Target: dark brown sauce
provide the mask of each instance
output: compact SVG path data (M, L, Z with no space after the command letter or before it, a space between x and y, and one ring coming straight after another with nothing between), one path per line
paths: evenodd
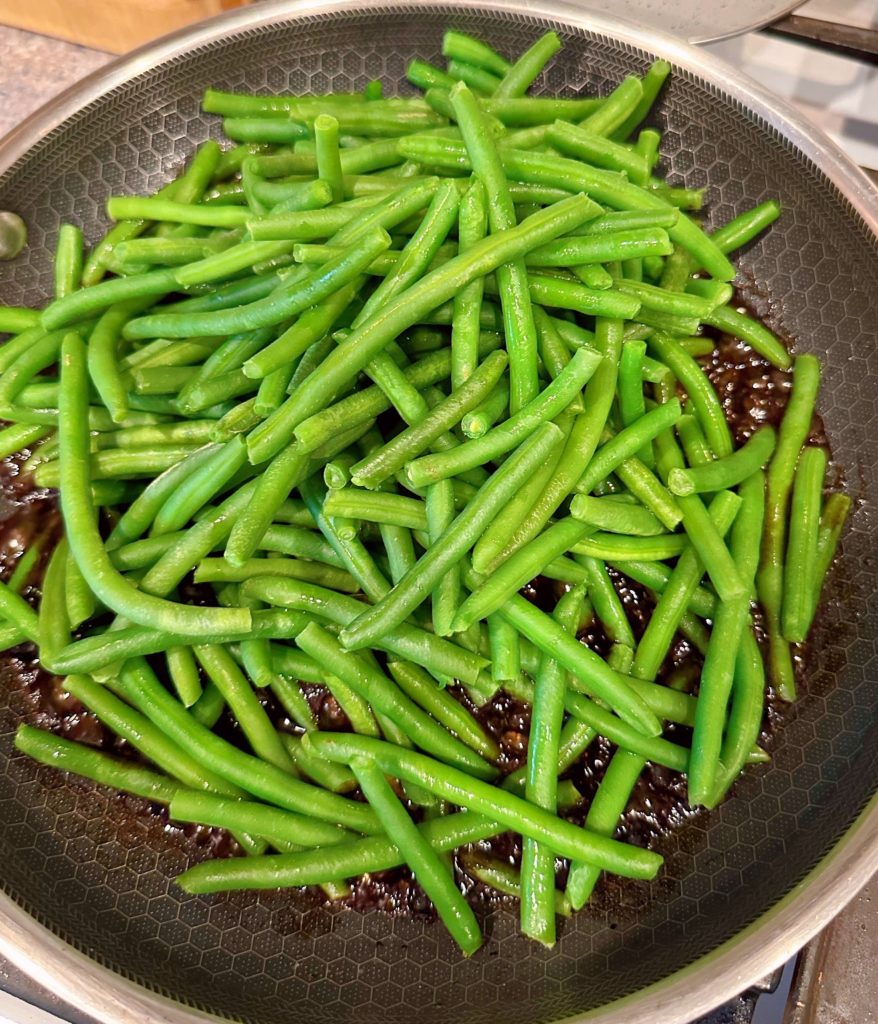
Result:
M791 385L791 373L775 369L734 339L720 336L713 354L702 362L719 396L737 443L743 443L760 425L780 423ZM126 758L139 757L125 742L112 734L63 689L62 681L40 670L33 646L26 645L4 656L8 668L7 677L24 698L28 722ZM15 456L0 465L0 578L8 579L21 553L40 534L48 552L61 531L54 493L36 489L19 471L24 456ZM686 803L685 777L660 766L648 765L636 786L633 800L618 827L617 836L642 847L656 844L667 832L683 827L696 814ZM461 687L451 690L499 744L501 755L497 765L505 775L526 762L531 709L501 692L482 708L473 707ZM405 868L364 876L354 882L348 905L357 910L376 908L391 914L433 915L430 902ZM158 815L167 828L188 836L194 860L241 853L234 840L222 830L169 824L164 808L119 796L128 813ZM567 816L580 824L613 754L613 745L599 737L567 774L584 798ZM613 571L613 580L637 637L641 636L654 604L647 589ZM302 685L321 730L344 730L350 726L335 699L322 686ZM521 837L507 833L477 844L478 849L516 865L521 858ZM662 669L662 675L690 663L699 668L701 657L681 635L677 637ZM522 592L535 603L551 609L560 592L558 584L540 578ZM507 901L467 876L456 861L458 880L473 902L481 904ZM593 622L580 635L580 641L604 656L611 645L599 623ZM762 741L769 744L781 715L778 703L769 693ZM279 729L297 731L271 694L263 694L264 705ZM241 740L238 727L226 714L216 728L233 743ZM38 601L42 564L36 567L24 595L34 602ZM821 421L815 417L811 438L812 443L827 444ZM688 730L669 725L667 736L688 744ZM563 884L566 867L558 862L559 884ZM622 880L607 880L609 888L626 884Z

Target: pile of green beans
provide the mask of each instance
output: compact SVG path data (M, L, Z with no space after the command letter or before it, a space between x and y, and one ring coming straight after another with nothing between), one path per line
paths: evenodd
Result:
M22 724L15 746L33 759L168 806L171 819L231 830L242 855L195 865L177 880L190 893L319 884L329 899L345 898L357 876L407 863L465 956L478 951L483 936L448 853L512 830L524 838L520 866L461 849L460 871L521 901L521 931L547 946L556 942L556 919L582 907L604 872L650 880L662 856L614 837L648 761L687 775L690 805L717 806L746 765L769 759L759 742L767 680L785 700L795 696L794 649L808 637L851 502L827 486L827 451L811 441L821 366L813 355L796 355L735 304L730 253L750 243L782 213L772 200L710 232L700 223L701 192L669 187L655 177L661 133L643 125L671 69L663 60L599 98L527 95L562 42L550 31L514 60L453 29L443 39L447 68L413 60L407 75L423 96L385 99L378 82L357 95L261 96L207 90L203 109L221 117L231 148L203 142L180 175L153 196L111 196L106 208L116 224L89 249L76 224L58 230L53 294L42 311L0 306L1 457L22 453L23 472L59 493L65 536L49 559L37 608L23 594L48 541L42 533L0 586L2 649L35 643L43 668L149 764L145 768ZM703 362L721 330L792 381L784 418L738 443ZM477 709L505 695L532 707L528 756L508 775L509 752ZM582 798L568 775L600 735L613 751L581 827L568 813ZM312 689L335 700L344 730L319 729ZM624 595L633 584L646 590L652 610L645 625L633 622ZM555 598L534 604L523 589L540 576ZM607 638L601 654L579 639L586 627ZM266 712L265 690L286 714L281 726ZM679 670L668 671L683 639L692 653ZM569 861L567 888L558 889L557 859ZM766 665L753 626L764 622Z

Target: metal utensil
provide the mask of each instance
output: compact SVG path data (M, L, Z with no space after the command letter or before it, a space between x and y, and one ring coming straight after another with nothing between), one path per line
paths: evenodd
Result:
M297 91L360 88L373 76L399 88L408 57L437 58L442 29L450 24L486 36L512 54L553 26L566 46L546 78L545 89L601 92L661 54L677 67L658 112L670 181L708 187L708 222L715 224L772 195L781 198L785 216L740 260L742 280L760 314L827 362L821 409L832 444L861 504L812 644L805 694L778 733L771 767L749 771L731 801L660 841L667 865L654 885L604 885L592 908L568 922L554 951L542 950L517 935L517 914L499 911L488 916L486 949L464 963L438 923L322 908L314 895L291 892L189 898L171 880L197 853L194 842L145 813L142 804L51 772L10 753L13 728L29 712L9 670L0 689L0 852L5 896L0 897L0 952L84 1011L115 1024L195 1021L209 1012L252 1022L448 1022L479 1024L513 1012L519 1021L684 1022L735 995L779 964L824 924L878 866L878 674L875 670L878 602L870 517L878 491L878 338L878 205L869 183L832 144L764 91L704 53L653 31L553 3L503 4L320 3L283 1L250 7L168 38L100 72L38 113L0 145L0 206L21 211L30 228L30 250L3 269L0 296L6 303L40 302L50 293L52 244L60 221L75 218L94 239L104 225L103 202L108 193L152 191L219 125L198 111L203 86Z

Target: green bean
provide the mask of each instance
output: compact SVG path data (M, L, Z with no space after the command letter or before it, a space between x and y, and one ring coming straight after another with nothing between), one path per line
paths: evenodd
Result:
M465 708L448 691L444 689L420 666L402 661L388 660L388 668L394 679L405 694L463 742L489 761L494 761L499 755L497 744Z
M233 228L244 227L249 216L248 211L232 207L194 205L157 197L115 196L107 200L107 213L112 219L119 220L145 219L220 228Z
M300 314L294 323L271 343L250 357L243 365L244 373L249 377L260 380L274 371L283 367L300 356L312 345L328 332L350 304L360 287L361 279L357 278L341 288L326 299Z
M586 386L583 399L586 411L576 417L562 455L548 481L537 495L536 501L524 514L519 526L512 534L507 549L514 549L537 535L561 503L574 488L594 453L610 411L615 387L622 334L622 322L598 318L596 325L598 346L603 358Z
M353 332L300 387L282 407L250 436L250 458L261 462L285 444L295 428L306 418L325 406L330 398L396 336L421 318L424 313L450 298L459 288L475 277L494 269L501 263L574 226L581 218L588 201L573 197L531 216L520 225L477 243L470 251L451 260L391 300L380 314Z
M14 739L15 748L43 764L78 775L114 789L135 794L151 802L167 804L183 789L179 784L164 776L126 761L115 758L86 745L71 741L22 723L18 728Z
M355 580L346 572L335 567L293 558L268 558L253 558L238 566L230 565L225 558L205 558L196 567L194 576L195 582L242 582L257 575L287 576L348 593L356 593L359 588Z
M789 642L802 643L806 638L816 604L814 588L817 572L818 542L822 496L827 459L825 450L815 447L804 447L800 454L794 480L790 509L782 607L782 634Z
M93 286L75 291L51 303L42 314L41 321L44 328L51 331L75 322L86 320L89 316L122 302L162 296L174 291L176 287L173 270L164 268L135 275L101 282Z
M419 423L408 428L354 466L352 474L353 483L373 489L400 470L407 461L415 457L450 428L459 423L464 413L474 408L488 396L506 368L507 358L504 352L493 352L463 385L433 408Z
M301 773L322 787L336 793L344 793L349 792L357 787L356 779L347 768L317 756L302 746L301 737L283 733L282 739L288 752Z
M646 537L656 536L664 532L664 526L651 511L636 504L621 501L612 496L599 498L580 494L573 497L569 511L577 519L593 527L613 533Z
M664 199L627 182L617 174L588 166L577 161L545 154L502 148L501 156L507 175L516 180L583 191L593 199L620 210L662 208L668 205ZM675 224L667 229L673 241L685 246L713 277L726 281L734 280L735 270L729 260L691 220L681 214ZM439 166L453 166L465 170L469 166L464 146L452 140L423 137L400 141L400 151L406 156Z
M693 358L687 354L673 338L657 331L649 338L649 344L660 358L671 370L685 389L695 415L703 430L712 450L717 457L721 458L732 455L733 447L730 431L723 412L722 406L711 383Z
M81 281L83 265L83 237L81 229L71 224L63 224L59 229L56 246L54 270L55 298L60 299L78 289Z
M446 58L462 61L485 69L495 75L501 77L508 73L512 65L489 46L480 40L458 31L452 30L446 30L443 36L442 53Z
M580 348L558 377L531 401L508 419L478 439L470 440L449 451L421 457L407 466L406 475L408 482L416 487L450 477L495 459L517 445L542 423L554 418L566 408L588 380L594 377L600 364L600 358L592 352Z
M669 475L668 485L673 493L679 495L684 494L714 492L736 486L765 465L771 457L775 444L775 430L768 425L756 431L746 444L729 456L687 469L673 469Z
M450 89L454 84L455 80L438 68L425 61L416 59L409 62L406 71L406 77L410 83L425 91L432 88Z
M528 277L523 258L519 258L496 268L503 313L507 348L510 360L510 410L513 414L534 399L538 389L536 357L537 351L536 329L529 297ZM514 228L517 220L498 152L493 142L476 99L465 85L456 85L450 95L474 173L484 186L487 198L488 221L492 234Z
M477 95L492 96L500 83L500 77L480 67L461 60L451 59L448 63L448 73L456 82L465 84Z
M713 232L711 236L714 242L724 253L728 253L747 244L780 216L781 210L780 204L775 200L769 200L739 215L722 227Z
M233 858L207 861L188 870L176 880L187 892L218 891L241 888L273 888L321 883L331 878L352 877L365 873L382 871L404 864L404 858L392 841L383 835L343 843L331 848L257 858ZM450 815L426 820L418 826L418 830L438 852L450 852L461 846L496 834L503 828L491 819L471 813L457 813Z
M65 689L99 718L101 722L168 774L188 787L215 792L234 797L243 795L242 790L200 764L171 740L146 717L117 697L106 687L83 675L70 675L65 681Z
M418 746L444 761L458 765L470 774L483 778L493 778L496 773L483 759L455 738L397 688L379 671L354 654L345 652L327 631L313 622L297 638L297 645L321 663L328 666L356 693L367 700L375 710L385 715L400 727Z
M40 632L37 615L26 601L7 584L0 582L0 615L14 625L32 641L37 642L40 638Z
M432 673L458 679L467 684L478 684L480 672L489 664L486 659L417 627L402 624L382 635L377 647L395 654L400 658L420 664ZM305 610L339 625L345 625L353 621L362 609L362 604L355 599L329 590L299 581L258 577L247 581L243 588L246 594L284 607Z
M659 594L667 588L672 569L655 562L616 560L612 563L619 572L644 585ZM688 605L688 610L702 618L712 618L715 613L715 596L705 588L698 587L693 593Z
M363 520L405 527L409 529L424 531L427 529L427 514L425 505L421 500L390 493L373 493L353 488L345 488L329 492L324 502L324 513L334 519L340 517L346 519Z
M302 782L289 773L239 750L205 728L163 688L145 662L139 659L127 663L122 670L119 685L124 695L173 740L205 767L209 767L222 777L269 803L325 821L365 832L375 832L379 829L375 817L367 808Z
M721 753L721 762L712 793L705 800L706 806L713 807L720 802L733 782L738 776L746 764L751 763L751 756L758 739L762 724L765 683L765 675L761 652L750 627L744 630L736 658L732 702Z
M488 857L473 851L467 851L459 857L465 871L474 879L493 890L522 899L522 875L500 859ZM553 879L553 913L568 918L572 912L569 902L563 893L554 889L554 876Z
M333 436L346 426L373 418L389 408L391 403L377 385L357 392L303 421L295 430L296 439L309 450L314 450L326 437ZM432 353L403 370L407 380L419 390L448 378L453 357L446 351ZM484 337L478 354L485 356L498 347L499 341L491 336L490 341Z
M637 645L625 610L602 561L584 556L578 556L576 560L585 569L587 576L587 592L597 617L602 624L608 638L615 644L624 646L633 650Z
M69 553L66 574L66 599L70 629L75 629L93 617L97 609L97 603L94 596L71 555Z
M46 437L51 432L45 425L14 424L0 430L0 458L5 458L15 453L31 447L42 438Z
M256 755L266 762L286 771L292 770L292 763L271 724L264 709L247 681L234 662L227 650L222 646L212 644L194 647L194 654L208 676L219 689Z
M523 96L551 58L561 47L561 42L556 33L550 30L543 35L526 51L514 63L503 75L500 83L494 93L494 98L509 98Z
M419 753L399 750L386 743L367 738L323 733L310 735L303 741L334 761L348 762L360 757L371 758L382 771L423 786L442 798L473 811L490 815L502 824L545 844L561 856L576 856L628 877L653 877L661 862L660 855L609 840L599 839L502 789L469 777L459 770L439 763Z
M8 580L9 589L19 595L24 591L37 564L42 559L47 538L45 533L38 533L35 537L19 555L15 562L13 571Z
M508 384L504 378L498 383L490 394L470 411L462 416L460 426L465 436L471 439L483 437L499 419L507 412L509 392Z
M229 483L246 462L246 445L242 437L235 437L208 458L171 493L156 513L152 529L154 534L169 533L182 528L197 512Z
M225 117L223 121L223 134L228 138L238 142L254 142L268 144L281 144L292 143L300 139L309 138L308 126L291 120L274 117Z
M368 802L375 810L387 834L392 837L419 883L433 903L441 919L465 955L471 955L481 946L482 938L474 913L457 886L453 874L422 835L397 798L382 771L374 762L358 758L353 760L351 767Z
M787 370L792 364L792 358L782 342L763 325L757 321L728 306L714 308L704 321L724 332L739 338L747 344L759 355L776 367Z
M245 306L234 309L195 314L185 313L157 314L130 321L124 332L128 338L169 337L185 337L196 334L232 333L236 331L248 331L280 323L325 299L360 274L376 255L390 245L390 237L382 228L366 234L350 247L344 255L305 277L280 285L276 292Z
M178 645L170 648L166 651L165 658L169 676L179 699L187 708L191 708L202 696L203 690L195 658L191 647Z
M39 312L28 308L3 305L0 308L0 333L7 333L13 335L17 335L39 326Z
M609 136L620 128L634 113L643 96L643 82L634 76L627 76L606 98L599 109L581 122L581 126L596 135Z
M784 565L790 497L798 455L809 434L820 380L820 364L814 356L806 354L796 357L793 367L793 388L779 429L777 445L768 468L765 525L761 562L757 575L757 591L764 613L769 645L769 675L780 697L785 700L794 700L796 691L795 677L789 646L781 631L781 614L784 586Z
M476 369L481 307L484 288L484 278L477 277L466 285L454 296L451 343L451 376L453 389L457 390ZM460 253L466 253L485 237L487 226L487 204L485 187L478 178L474 178L461 199L459 210L459 222L458 229Z
M648 227L615 232L569 236L547 244L531 252L526 259L527 265L537 267L554 266L575 268L581 265L595 264L647 255L665 255L673 249L665 230Z
M318 177L330 186L333 203L341 202L344 197L341 163L339 153L339 121L330 114L320 114L314 120L313 127L316 152Z
M631 751L619 749L612 757L590 807L586 820L589 830L599 835L612 836L645 764L645 759L640 755ZM599 869L582 861L571 864L565 893L573 909L580 909L588 899L600 876Z
M821 515L818 537L816 569L814 579L814 590L815 598L820 595L825 578L834 560L838 543L852 505L851 499L845 494L837 492L829 495L824 503ZM10 587L14 581L10 578Z
M525 795L527 800L550 811L557 811L558 791L557 766L559 760L562 725L566 693L566 674L562 665L544 652L541 659L533 693L533 714L526 775ZM553 850L527 837L523 843L521 874L521 926L524 933L550 947L555 942L555 879ZM562 629L575 636L584 595L582 588L575 588L559 599L553 615Z
M11 404L21 392L40 371L54 364L57 360L63 336L59 331L42 335L36 340L9 365L0 379L0 404Z
M603 444L593 456L576 488L583 493L589 493L624 461L632 456L678 420L681 414L680 403L675 397L671 400L654 408Z
M270 551L308 559L339 568L344 568L344 561L336 552L330 543L312 529L280 525L270 525L266 531L260 546Z
M692 467L702 467L714 461L713 454L701 429L696 418L689 414L684 414L676 424L676 429L688 463Z
M494 683L499 684L511 679L517 678L521 671L521 648L520 639L515 629L498 615L492 615L487 618L488 637L491 660L491 676ZM476 705L481 707L494 695L487 689L484 694L471 692L470 695Z
M642 679L654 679L657 674L679 624L680 618L692 599L703 574L703 564L695 547L687 546L682 552L663 590L645 631L636 649L634 663L631 674ZM723 491L711 501L709 513L720 535L730 528L740 506L740 500L730 492Z
M107 548L111 549L125 543L135 540L148 530L156 514L167 499L177 488L184 481L219 450L216 445L205 445L190 454L166 470L147 485L141 493L126 509L113 528L107 539Z
M210 794L181 791L174 796L169 807L169 817L175 821L193 822L262 836L272 842L290 843L298 846L316 847L331 846L351 838L350 834L334 826L309 817L246 800L231 800Z
M628 427L645 414L646 410L643 389L643 360L647 345L641 340L623 341L620 358L617 388L618 388L619 408L623 426ZM643 445L638 455L642 462L649 468L655 466L651 443Z
M550 527L537 538L514 552L495 570L487 580L479 585L464 602L458 612L452 627L455 632L463 631L479 620L499 610L525 583L537 576L546 565L559 555L568 550L586 534L588 526L573 519L566 517Z
M346 646L364 646L385 629L402 621L433 588L445 571L459 561L483 531L484 525L511 497L520 485L560 440L563 434L552 424L546 423L541 426L493 475L440 538L395 587L372 608L362 614L356 622L343 630L341 636Z
M318 528L340 558L344 566L358 582L371 601L377 601L383 598L392 588L364 544L356 535L350 536L338 529L335 520L324 512L325 491L318 486L315 478L301 482L300 489L302 495L315 518Z
M44 667L49 665L62 649L70 643L70 625L66 600L66 570L68 562L69 547L66 538L62 537L49 559L42 583L41 599L37 624L36 637L25 632L18 623L12 622L31 640L37 640L41 661ZM7 611L3 611L7 618L11 618ZM29 613L33 614L28 606Z
M547 140L563 154L586 162L594 166L624 173L630 181L640 186L645 186L649 178L649 168L645 157L635 150L612 141L601 133L596 133L563 121L557 121L550 127ZM602 107L592 116L600 118Z
M654 61L641 80L641 96L633 110L612 133L612 138L617 141L625 141L636 127L641 123L649 112L661 88L671 71L671 65L665 60Z

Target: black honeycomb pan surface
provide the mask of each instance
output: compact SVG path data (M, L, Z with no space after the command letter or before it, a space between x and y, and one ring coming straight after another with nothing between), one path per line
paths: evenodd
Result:
M759 282L758 310L803 350L817 352L826 365L820 410L833 448L858 504L814 639L804 694L776 739L772 766L748 772L732 800L663 840L666 865L655 883L631 884L564 924L557 947L548 951L517 936L517 914L499 909L488 916L486 947L464 962L438 923L323 908L308 894L276 893L189 897L171 881L196 853L192 842L143 814L143 804L38 767L11 752L14 728L29 712L14 687L0 687L0 871L5 890L57 933L117 972L189 1004L256 1024L372 1021L490 1023L513 1007L520 1022L547 1022L596 1007L668 975L737 933L785 895L843 834L878 784L878 692L876 572L871 540L878 459L878 265L876 243L826 177L771 129L704 83L680 73L667 88L654 119L664 129L663 164L672 182L707 187L708 222L717 224L770 196L782 200L784 217L739 259L744 280ZM299 92L358 89L379 76L389 91L404 90L404 67L412 56L437 59L442 29L452 22L517 54L544 28L557 27L566 47L540 85L545 92L606 92L627 73L643 71L652 56L601 37L511 13L466 14L432 6L376 14L349 12L256 29L212 43L124 83L53 131L0 180L0 208L17 209L29 223L31 247L0 273L0 301L41 304L51 291L51 252L59 224L72 219L94 240L105 229L104 200L111 193L149 193L168 179L201 140L219 133L219 120L199 112L203 87Z

